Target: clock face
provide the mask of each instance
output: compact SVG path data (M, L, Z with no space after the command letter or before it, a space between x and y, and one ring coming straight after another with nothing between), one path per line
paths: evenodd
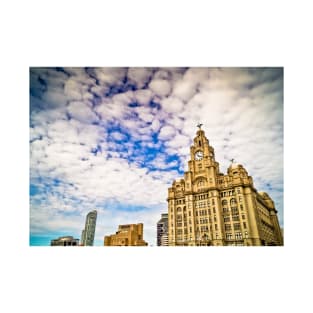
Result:
M195 160L201 160L203 157L203 152L201 151L197 151L195 154Z

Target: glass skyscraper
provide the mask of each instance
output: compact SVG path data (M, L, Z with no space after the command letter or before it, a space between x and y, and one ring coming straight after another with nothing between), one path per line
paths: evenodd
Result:
M95 233L96 223L97 216L97 212L98 211L94 210L90 212L89 212L86 217L85 229L82 231L81 244L84 246L93 246Z

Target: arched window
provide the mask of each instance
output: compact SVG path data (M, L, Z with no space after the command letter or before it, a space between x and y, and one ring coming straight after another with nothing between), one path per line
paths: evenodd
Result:
M201 178L201 180L199 180L197 185L199 186L197 187L204 186L204 182Z
M181 207L178 207L177 210L177 212L181 212Z
M237 199L233 198L230 200L230 204L231 206L236 204L236 200Z
M227 206L228 205L227 200L222 200L222 206Z

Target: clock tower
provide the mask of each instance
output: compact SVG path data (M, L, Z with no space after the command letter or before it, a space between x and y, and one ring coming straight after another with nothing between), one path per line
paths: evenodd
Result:
M199 127L200 123L198 126L199 128L193 141L193 144L190 148L190 159L188 163L188 171L184 173L187 184L190 182L188 190L192 191L191 187L193 182L198 179L203 179L203 186L212 188L217 185L217 177L219 173L219 164L215 161L214 148L209 145L209 141L206 137L204 131Z
M190 159L188 162L188 169L184 174L184 179L174 181L172 188L169 188L169 195L168 199L169 205L169 245L201 245L222 245L222 229L219 225L221 221L221 216L218 209L219 203L218 199L219 195L218 186L219 164L215 161L214 148L209 144L209 140L206 138L205 133L201 128L202 124L199 124L196 136L193 140L193 144L190 148ZM202 208L207 207L207 203L212 203L212 219L215 223L209 224L209 217L204 215L204 210L200 212L197 208ZM201 221L204 225L199 226L198 214L203 214ZM180 229L181 224L184 228Z
M188 162L188 169L184 174L184 178L175 180L168 190L168 245L173 246L186 246L257 245L282 245L283 242L274 203L266 193L258 192L255 188L252 179L242 165L231 163L226 175L220 172L219 163L215 161L214 149L210 145L205 133L201 128L202 124L199 124L193 144L190 148L190 158Z

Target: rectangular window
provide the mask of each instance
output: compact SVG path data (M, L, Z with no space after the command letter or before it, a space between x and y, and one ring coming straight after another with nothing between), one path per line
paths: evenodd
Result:
M235 237L237 240L241 240L242 238L242 233L238 232L240 233L235 233Z
M231 225L229 224L225 224L225 231L231 231Z
M215 207L213 207L213 213L216 213Z
M243 226L245 230L247 227L246 226L246 222L243 222Z
M216 223L215 225L215 229L217 232L218 228L218 225Z
M233 207L231 208L232 214L234 214L238 213L238 208L237 207Z
M226 239L228 240L232 240L232 234L230 233L226 233Z
M240 230L241 229L240 224L241 223L235 223L234 226L234 230Z
M233 215L232 217L233 221L239 221L239 215Z
M224 218L224 222L230 222L230 216L225 216Z

